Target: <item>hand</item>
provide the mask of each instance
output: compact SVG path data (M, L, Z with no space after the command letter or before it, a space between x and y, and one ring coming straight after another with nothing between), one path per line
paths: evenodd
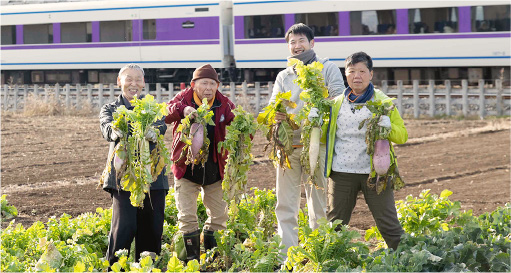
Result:
M192 113L194 113L194 115L190 116L190 119L194 119L195 118L197 114L196 113L196 109L190 106L186 106L183 112L185 117Z
M310 110L308 117L308 120L312 122L314 118L319 118L319 109L314 107L313 106Z
M383 116L380 116L380 121L378 123L379 126L387 128L391 128L391 122L389 117L385 115L381 115Z
M124 135L122 131L117 128L111 127L112 130L111 139L115 141L118 139L123 137Z
M156 142L157 138L157 136L154 128L152 127L148 129L145 135L146 140L147 140L151 142Z
M276 112L275 115L274 120L275 118L276 123L279 123L287 119L287 114L280 112Z

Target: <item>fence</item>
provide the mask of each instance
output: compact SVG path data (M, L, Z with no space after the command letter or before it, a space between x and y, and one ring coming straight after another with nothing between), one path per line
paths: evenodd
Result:
M463 80L460 86L452 87L450 81L446 80L444 84L435 86L434 81L429 81L429 85L419 85L419 81L415 80L412 86L404 86L402 81L397 81L397 86L388 86L386 81L382 81L380 89L389 96L395 98L394 102L403 116L418 118L422 116L477 116L481 117L511 115L511 88L504 89L501 80L495 80L495 84L491 86L480 80L478 86L469 86L467 80ZM53 86L4 85L1 91L1 104L3 110L17 111L23 109L24 103L30 94L47 101L52 97L67 107L74 106L87 101L94 107L99 107L106 103L114 100L122 91L112 84L92 86L70 85L61 86L57 84ZM220 91L227 96L236 104L240 104L252 112L258 112L267 105L273 88L273 82L268 82L264 86L259 82L249 86L246 82L240 85L231 84L221 86ZM158 102L165 102L169 100L180 91L178 86L157 84L155 90L148 90L150 85L146 84L145 92L153 95Z

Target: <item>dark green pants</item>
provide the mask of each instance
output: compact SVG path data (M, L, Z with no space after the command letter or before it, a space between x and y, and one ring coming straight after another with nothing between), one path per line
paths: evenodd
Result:
M330 177L332 180L328 185L328 194L327 217L330 222L338 219L342 220L343 224L348 225L350 221L351 215L356 204L358 192L362 190L366 202L372 214L378 228L385 241L389 247L396 249L399 244L401 235L404 233L397 216L393 191L391 185L387 185L386 189L378 195L375 189L369 189L367 185L368 174L363 174L341 173L332 171Z

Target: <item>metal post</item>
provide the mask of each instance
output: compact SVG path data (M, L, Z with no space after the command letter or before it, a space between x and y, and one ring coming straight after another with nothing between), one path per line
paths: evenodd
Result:
M403 116L403 110L404 112L403 105L403 82L402 80L398 80L397 83L397 104L398 110Z
M484 92L485 90L484 85L485 83L483 79L480 79L478 83L479 85L479 116L481 119L484 118L485 114L485 96Z
M161 83L156 83L156 101L159 103L163 102L162 101L162 92Z
M258 113L260 109L260 92L261 94L260 86L260 82L255 82L255 113Z
M435 81L433 80L429 80L428 90L429 92L429 113L430 117L434 117L435 113L435 93L434 95L435 89Z
M103 84L99 84L98 96L99 102L98 102L100 109L103 105L104 99L103 86L104 88Z
M168 85L169 95L168 101L170 101L174 96L174 87L173 83L169 83Z
M413 96L414 114L414 118L419 118L420 114L419 101L420 103L419 92L419 81L417 80L413 80Z
M502 80L496 78L495 83L497 91L496 100L496 108L497 116L502 116L503 114L503 97L502 99L503 91Z
M451 89L452 89L450 80L445 80L445 97L446 103L445 101L446 113L445 111L446 116L450 116L451 114Z
M236 104L236 96L235 91L236 93L236 87L234 82L230 82L230 100L234 103Z
M468 80L462 80L462 112L464 117L468 116L469 107L468 98Z

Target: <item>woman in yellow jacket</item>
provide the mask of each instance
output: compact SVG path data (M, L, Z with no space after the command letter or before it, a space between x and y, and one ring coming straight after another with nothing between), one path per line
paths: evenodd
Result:
M328 197L327 216L330 221L341 219L345 225L349 224L352 212L356 203L358 192L362 191L379 230L389 247L396 249L400 241L403 230L398 220L393 193L393 188L399 189L403 184L399 176L390 177L384 190L378 194L375 188L368 185L369 177L374 181L376 177L375 172L371 172L372 160L366 152L367 146L365 142L366 124L359 130L359 125L361 121L373 115L366 107L355 107L370 100L379 101L391 101L381 90L375 90L371 82L373 74L371 57L363 52L357 52L348 57L345 64L346 76L349 86L342 95L335 98L331 111L327 132L327 150L325 176L331 178L328 188ZM392 129L387 140L399 144L406 143L408 135L402 119L395 107L388 116L382 116L377 125ZM390 145L391 155L391 166L395 163L395 159L392 145Z

